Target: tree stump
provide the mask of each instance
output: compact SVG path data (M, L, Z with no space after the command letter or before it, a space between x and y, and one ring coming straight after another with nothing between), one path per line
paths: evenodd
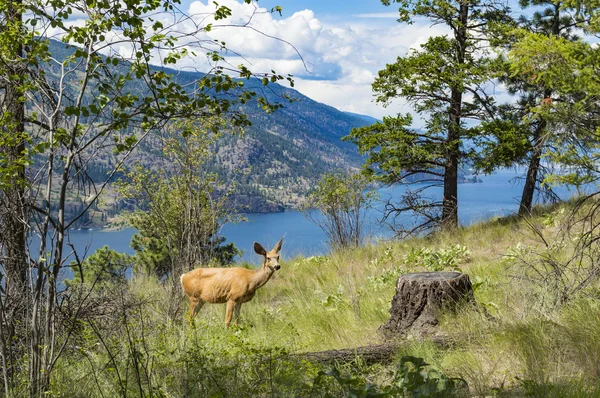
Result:
M379 328L386 338L397 338L411 334L419 336L431 335L435 332L435 328L438 324L438 316L441 310L454 310L460 305L468 303L475 304L471 282L468 275L457 272L425 272L421 273L411 273L400 276L397 282L396 292L392 302L392 306L390 310L390 318L386 324Z

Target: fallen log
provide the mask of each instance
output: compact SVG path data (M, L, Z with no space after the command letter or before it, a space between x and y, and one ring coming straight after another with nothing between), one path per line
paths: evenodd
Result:
M361 358L365 364L370 365L377 363L385 364L392 362L400 344L394 343L385 343L383 344L371 345L367 346L347 349L329 350L318 352L313 352L298 354L296 356L312 362L329 363L349 363Z
M295 357L314 362L327 363L350 363L356 361L359 357L366 365L379 364L388 364L397 359L397 355L401 347L407 341L397 340L384 343L352 348L294 354ZM443 336L433 336L426 341L432 342L442 348L448 348L452 343Z

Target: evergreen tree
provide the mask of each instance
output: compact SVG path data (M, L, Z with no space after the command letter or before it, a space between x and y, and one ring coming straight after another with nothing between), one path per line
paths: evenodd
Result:
M429 192L422 187L406 196L400 206L388 205L388 213L400 213L411 210L426 217L416 230L440 224L444 230L458 226L458 192L459 166L470 159L472 152L465 147L464 140L471 137L478 131L471 122L487 117L493 108L493 101L484 88L493 76L491 61L486 52L485 28L489 21L505 20L508 9L493 3L480 1L424 0L414 1L382 0L383 4L399 3L400 22L410 23L413 18L426 18L435 24L443 24L450 29L451 34L431 38L417 50L413 50L380 72L373 85L379 103L387 104L396 98L405 99L426 121L424 131L408 129L413 119L407 115L385 118L383 123L353 130L349 138L357 144L361 152L370 154L366 168L373 177L389 184L418 182L444 185L442 201L425 198L422 193Z
M510 93L519 95L518 101L498 106L494 119L484 124L482 129L488 134L482 134L477 138L490 137L489 141L477 140L478 145L482 148L481 157L477 163L480 168L488 172L499 166L510 166L516 163L526 165L526 174L518 214L530 214L536 188L554 197L550 186L545 183L554 171L547 168L550 158L562 151L564 145L571 146L564 140L574 136L577 120L589 123L596 107L587 107L587 111L574 114L571 105L587 97L586 88L575 83L565 91L558 88L556 82L542 77L546 74L545 69L554 57L545 58L538 51L553 42L557 49L572 44L586 47L573 31L581 22L576 20L574 10L565 8L565 3L543 0L523 0L519 3L526 11L511 24L495 26L495 44L504 51L498 60L500 81L506 85ZM580 73L577 61L570 64L565 72L569 75ZM573 123L569 127L561 120L567 108L571 108L571 115L566 119ZM584 143L578 137L576 146Z

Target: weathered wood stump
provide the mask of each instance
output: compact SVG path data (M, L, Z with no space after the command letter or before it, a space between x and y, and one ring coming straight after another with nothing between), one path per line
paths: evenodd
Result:
M435 334L435 328L438 324L438 316L442 310L454 310L460 305L469 303L475 304L471 282L468 275L457 272L424 272L406 274L399 277L390 312L390 318L386 324L380 327L380 331L388 339L403 337L409 334L420 336Z

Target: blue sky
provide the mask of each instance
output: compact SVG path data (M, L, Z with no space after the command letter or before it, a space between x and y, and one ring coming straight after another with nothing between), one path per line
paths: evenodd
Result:
M284 15L307 9L313 10L320 17L324 19L332 19L353 18L354 15L378 13L393 13L395 10L394 6L387 7L382 4L380 0L259 0L258 3L266 8L271 8L277 5L282 6Z
M152 15L153 20L160 20L164 26L172 26L181 39L178 44L190 47L196 55L185 58L180 65L181 69L209 72L215 65L198 46L215 41L224 41L230 51L226 57L232 69L242 63L255 73L275 71L281 74L293 74L295 81L295 89L315 100L335 107L341 110L377 117L411 111L401 100L385 108L374 102L371 86L378 72L413 48L417 48L431 36L447 33L443 26L432 26L427 20L410 25L397 23L397 6L384 7L379 0L259 0L249 5L240 0L216 0L219 4L230 8L233 14L225 20L214 21L212 17L216 8L213 0L183 0L180 8L189 18L175 17L166 13ZM119 31L112 31L107 37L107 42L115 43L109 48L126 58L135 52L132 46L122 42ZM72 25L84 24L86 15L73 15ZM46 35L57 38L62 34L60 28L49 28ZM281 15L269 11L278 4L283 8ZM213 26L209 33L201 29L209 23ZM162 54L157 50L156 63L160 63Z
M284 41L278 41L250 30L223 27L215 29L210 33L211 38L225 41L230 48L244 57L230 57L233 66L243 62L254 71L269 71L273 69L282 74L293 74L295 78L295 89L316 100L346 111L369 115L377 118L410 110L403 102L397 102L386 108L374 103L371 87L377 73L399 56L405 55L410 48L417 48L431 36L446 33L443 26L432 26L425 21L411 25L397 23L397 6L384 7L379 0L260 0L254 5L245 5L242 0L218 0L219 4L228 6L234 14L225 21L218 21L214 24L244 24L252 15L250 24L253 28L270 36L279 38ZM212 0L187 0L183 5L191 15L205 16L215 9ZM283 8L282 15L268 12L277 5ZM196 63L187 66L202 70L202 62L199 58Z

